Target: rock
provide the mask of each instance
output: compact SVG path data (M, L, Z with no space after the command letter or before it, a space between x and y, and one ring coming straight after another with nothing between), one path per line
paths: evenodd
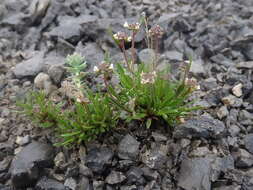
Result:
M241 97L243 93L242 92L242 87L243 87L242 83L240 83L238 84L232 88L232 91L235 96L240 97Z
M239 107L241 106L243 102L242 103L242 99L240 99L232 95L227 95L229 96L224 97L221 99L224 105L226 105L234 107Z
M244 143L246 148L249 152L253 154L253 134L249 134L245 136L244 139Z
M136 159L139 153L139 148L140 144L135 138L128 134L120 141L120 142L118 146L118 154L119 158L123 159L132 160Z
M13 71L16 77L19 78L34 76L38 74L42 69L43 68L44 60L43 58L44 54L43 52L35 52L34 56L29 59L22 62L16 65Z
M152 136L156 142L164 142L162 141L166 142L168 138L165 136L161 134L156 132L152 132Z
M42 170L46 167L51 167L53 162L54 152L53 148L51 145L38 142L35 141L26 146L16 155L11 164L10 170L12 183L16 188L28 187L35 183L39 177L41 169Z
M224 125L221 121L211 118L203 116L202 115L199 119L195 118L191 119L180 125L176 127L176 128L173 134L174 138L178 138L176 139L183 138L207 138L212 138L217 139L221 138L226 134L226 130Z
M247 61L245 62L239 62L236 66L237 68L242 69L253 69L253 61Z
M157 181L160 177L159 173L157 171L153 170L148 167L144 167L143 169L142 167L143 175L146 179L150 181L154 180Z
M106 177L105 181L107 184L111 184L112 185L122 183L126 178L126 176L121 172L111 171L111 173Z
M64 186L70 189L71 190L77 190L77 183L75 179L71 178L67 178L64 183Z
M104 183L105 185L104 181L93 181L93 190L103 190L104 188Z
M137 186L136 185L132 185L130 186L122 186L121 185L120 190L137 190Z
M241 186L237 185L230 185L228 186L223 186L216 188L212 189L215 190L240 190L241 188Z
M239 149L238 151L233 154L235 161L235 166L238 168L250 168L253 164L253 155L250 154L250 153L243 149Z
M200 75L204 75L206 73L203 66L204 62L203 64L203 60L199 59L195 60L193 60L192 63L190 70L191 73L196 76Z
M182 17L178 17L174 22L172 28L173 26L173 30L179 32L190 32L192 29L191 25L187 22L185 18Z
M78 186L79 189L86 190L92 190L92 188L89 182L89 179L85 177L82 177L82 178Z
M59 85L63 76L64 76L65 70L62 66L58 65L54 65L50 66L50 67L48 71L48 73L50 77L56 85Z
M181 164L178 182L178 186L184 189L191 190L211 190L210 173L211 175L211 160L206 158L197 158L189 159L190 158L183 160L182 164Z
M168 51L165 53L165 57L170 60L175 61L183 61L183 54L179 52L175 51Z
M37 1L32 1L32 2L29 8L29 12L30 16L29 17L31 24L33 24L40 23L42 19L45 15L48 8L50 6L51 0L46 0L40 1L42 0L35 0Z
M63 184L55 180L47 178L48 177L42 177L37 183L35 187L36 190L67 190Z
M12 159L10 158L12 157L8 157L8 156L4 158L0 163L0 174L5 172L6 173L7 172L10 165Z
M160 169L164 167L167 160L168 147L165 145L166 146L161 145L160 147L156 147L151 150L147 150L142 156L142 162L147 166L153 169Z
M138 54L138 57L141 63L150 64L152 64L155 57L155 53L153 49L145 49L141 50Z
M100 148L93 148L90 150L88 152L86 159L86 165L94 172L99 174L104 172L111 164L114 153L108 148L104 147Z
M221 106L223 107L219 108L218 112L217 110L217 115L219 119L223 119L225 117L229 114L229 112L226 106Z
M44 90L46 94L50 94L52 91L56 89L55 85L54 87L51 80L49 76L50 75L48 75L44 73L39 73L34 80L34 84L36 88L43 90Z
M16 143L22 146L26 145L26 144L30 143L31 139L29 135L27 135L23 137L18 136L16 140Z
M134 167L132 167L132 169L131 167L129 171L128 169L127 176L127 184L133 185L132 184L138 185L142 185L145 181L145 179L143 177L143 172L140 168Z

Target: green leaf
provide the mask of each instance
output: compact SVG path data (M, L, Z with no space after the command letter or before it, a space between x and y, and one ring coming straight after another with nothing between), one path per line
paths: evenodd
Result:
M150 119L147 119L146 124L146 128L149 129L152 123L152 119L148 118Z

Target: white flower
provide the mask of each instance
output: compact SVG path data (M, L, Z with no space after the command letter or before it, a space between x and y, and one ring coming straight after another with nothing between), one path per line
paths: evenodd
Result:
M128 22L125 22L123 26L126 28L130 27L129 26Z
M114 67L113 64L110 64L109 69L112 70L113 70Z
M127 39L128 42L131 42L132 41L132 37L130 35Z
M93 71L95 72L99 72L99 68L96 66L94 66Z
M144 84L153 84L155 81L156 76L156 72L154 71L150 73L143 73L142 71L141 76L141 83Z

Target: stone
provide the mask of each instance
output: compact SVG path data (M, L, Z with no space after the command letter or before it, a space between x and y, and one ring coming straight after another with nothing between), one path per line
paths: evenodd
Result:
M249 152L253 154L253 134L249 134L245 136L244 139L244 143L246 148Z
M120 141L120 142L118 146L118 154L119 158L123 159L132 160L136 159L139 153L139 148L140 144L135 138L128 134Z
M232 89L233 94L238 97L241 97L243 93L242 91L242 87L243 87L242 83L238 83L240 84L235 85Z
M227 95L229 96L224 97L221 99L224 105L226 105L234 107L239 107L241 106L243 102L242 103L242 99L240 99L232 95Z
M51 0L42 0L44 1L38 0L34 0L36 1L32 1L32 3L30 5L29 9L29 13L30 17L29 15L30 23L33 24L40 23L42 19L45 15L48 8L50 6Z
M223 123L221 121L211 118L203 116L202 115L199 119L195 118L188 120L184 123L178 126L175 130L173 134L173 137L178 139L185 138L204 138L208 139L211 138L215 139L219 139L225 136L226 132L227 132L225 127Z
M168 51L165 53L165 57L170 60L175 61L183 61L183 54L177 51Z
M51 79L50 79L49 75L48 75L45 73L40 73L35 77L34 82L35 87L41 90L44 90L46 94L50 94L52 91L56 89L56 88L52 83Z
M145 49L141 50L138 54L138 57L141 63L150 64L152 64L155 57L155 53L153 49Z
M127 174L127 184L131 184L131 185L133 184L138 185L142 185L145 181L145 179L143 177L143 171L139 168L137 167L133 167L128 170L126 176Z
M54 151L53 147L49 144L40 143L40 142L33 141L33 142L24 147L14 158L11 164L10 170L12 183L16 188L20 188L32 186L39 179L40 171L47 167L51 167L53 163Z
M111 185L118 184L122 183L126 178L126 176L121 172L111 171L111 173L106 177L105 181L106 183Z
M16 143L22 146L26 145L26 144L30 143L31 139L29 135L27 135L23 137L18 136L16 140Z
M48 71L48 73L53 82L57 85L59 85L61 81L62 77L63 78L65 71L65 70L62 66L58 65L54 65L50 66L50 67Z
M42 52L35 52L34 56L31 57L31 58L24 61L16 65L13 71L16 77L19 78L28 77L32 77L38 74L43 69L44 59L43 60L44 53Z
M238 151L233 154L233 155L235 159L235 166L238 168L250 168L253 164L253 155L250 154L250 153L243 149L239 149Z
M156 142L166 142L168 138L162 134L156 132L152 132L152 136Z
M63 152L59 152L55 157L54 159L54 163L56 167L61 168L65 166L66 162L65 156Z
M155 181L159 179L160 178L160 174L156 171L151 169L148 167L144 167L142 168L143 174L143 175L146 179L150 181L155 180Z
M77 190L77 183L75 179L73 178L67 178L64 183L64 186L70 189L71 190Z
M173 26L173 30L179 32L190 32L192 29L191 25L187 22L185 18L181 17L177 17L174 22L172 28Z
M114 155L114 154L109 148L103 147L101 148L92 148L92 149L88 151L88 153L86 157L86 163L87 167L91 169L93 172L101 174L102 173L111 165L112 159Z
M92 188L89 182L89 179L85 177L81 177L83 178L81 179L79 184L78 185L79 189L86 190L92 190Z
M253 69L253 61L246 61L244 62L239 62L236 66L237 68L242 69Z
M122 186L121 185L120 190L137 190L137 186L136 185L132 185L130 186Z
M223 106L219 108L217 112L217 115L219 119L222 119L226 117L229 113L229 112L226 106Z
M93 190L103 190L104 189L104 185L105 185L104 181L93 181Z
M184 189L191 190L211 190L210 173L211 175L211 160L206 158L194 158L192 159L188 158L183 160L180 169L178 181L178 186Z
M50 179L46 177L42 177L37 183L35 187L36 190L67 190L65 186L61 183L53 179Z
M192 63L190 70L191 73L196 76L200 75L204 75L206 73L203 65L204 64L202 59L196 59L198 60L193 60Z
M167 160L168 147L165 145L166 146L161 145L160 147L154 147L153 149L149 150L146 151L142 156L142 162L145 164L150 168L155 169L160 169L164 167Z

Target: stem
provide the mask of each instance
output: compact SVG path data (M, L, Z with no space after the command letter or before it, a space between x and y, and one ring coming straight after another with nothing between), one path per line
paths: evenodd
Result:
M126 64L129 71L131 73L134 75L134 73L131 68L131 67L127 58L126 51L124 43L124 40L122 44L121 43L122 47L121 45L122 49L121 47L123 53Z
M157 65L157 61L158 55L159 43L158 38L159 37L155 36L155 55L154 68L152 69L155 69Z
M131 62L132 69L133 71L133 66L135 63L135 58L136 56L135 51L134 47L135 49L134 45L135 47L135 37L136 33L134 30L132 33L132 44L131 48L132 56L132 64Z

